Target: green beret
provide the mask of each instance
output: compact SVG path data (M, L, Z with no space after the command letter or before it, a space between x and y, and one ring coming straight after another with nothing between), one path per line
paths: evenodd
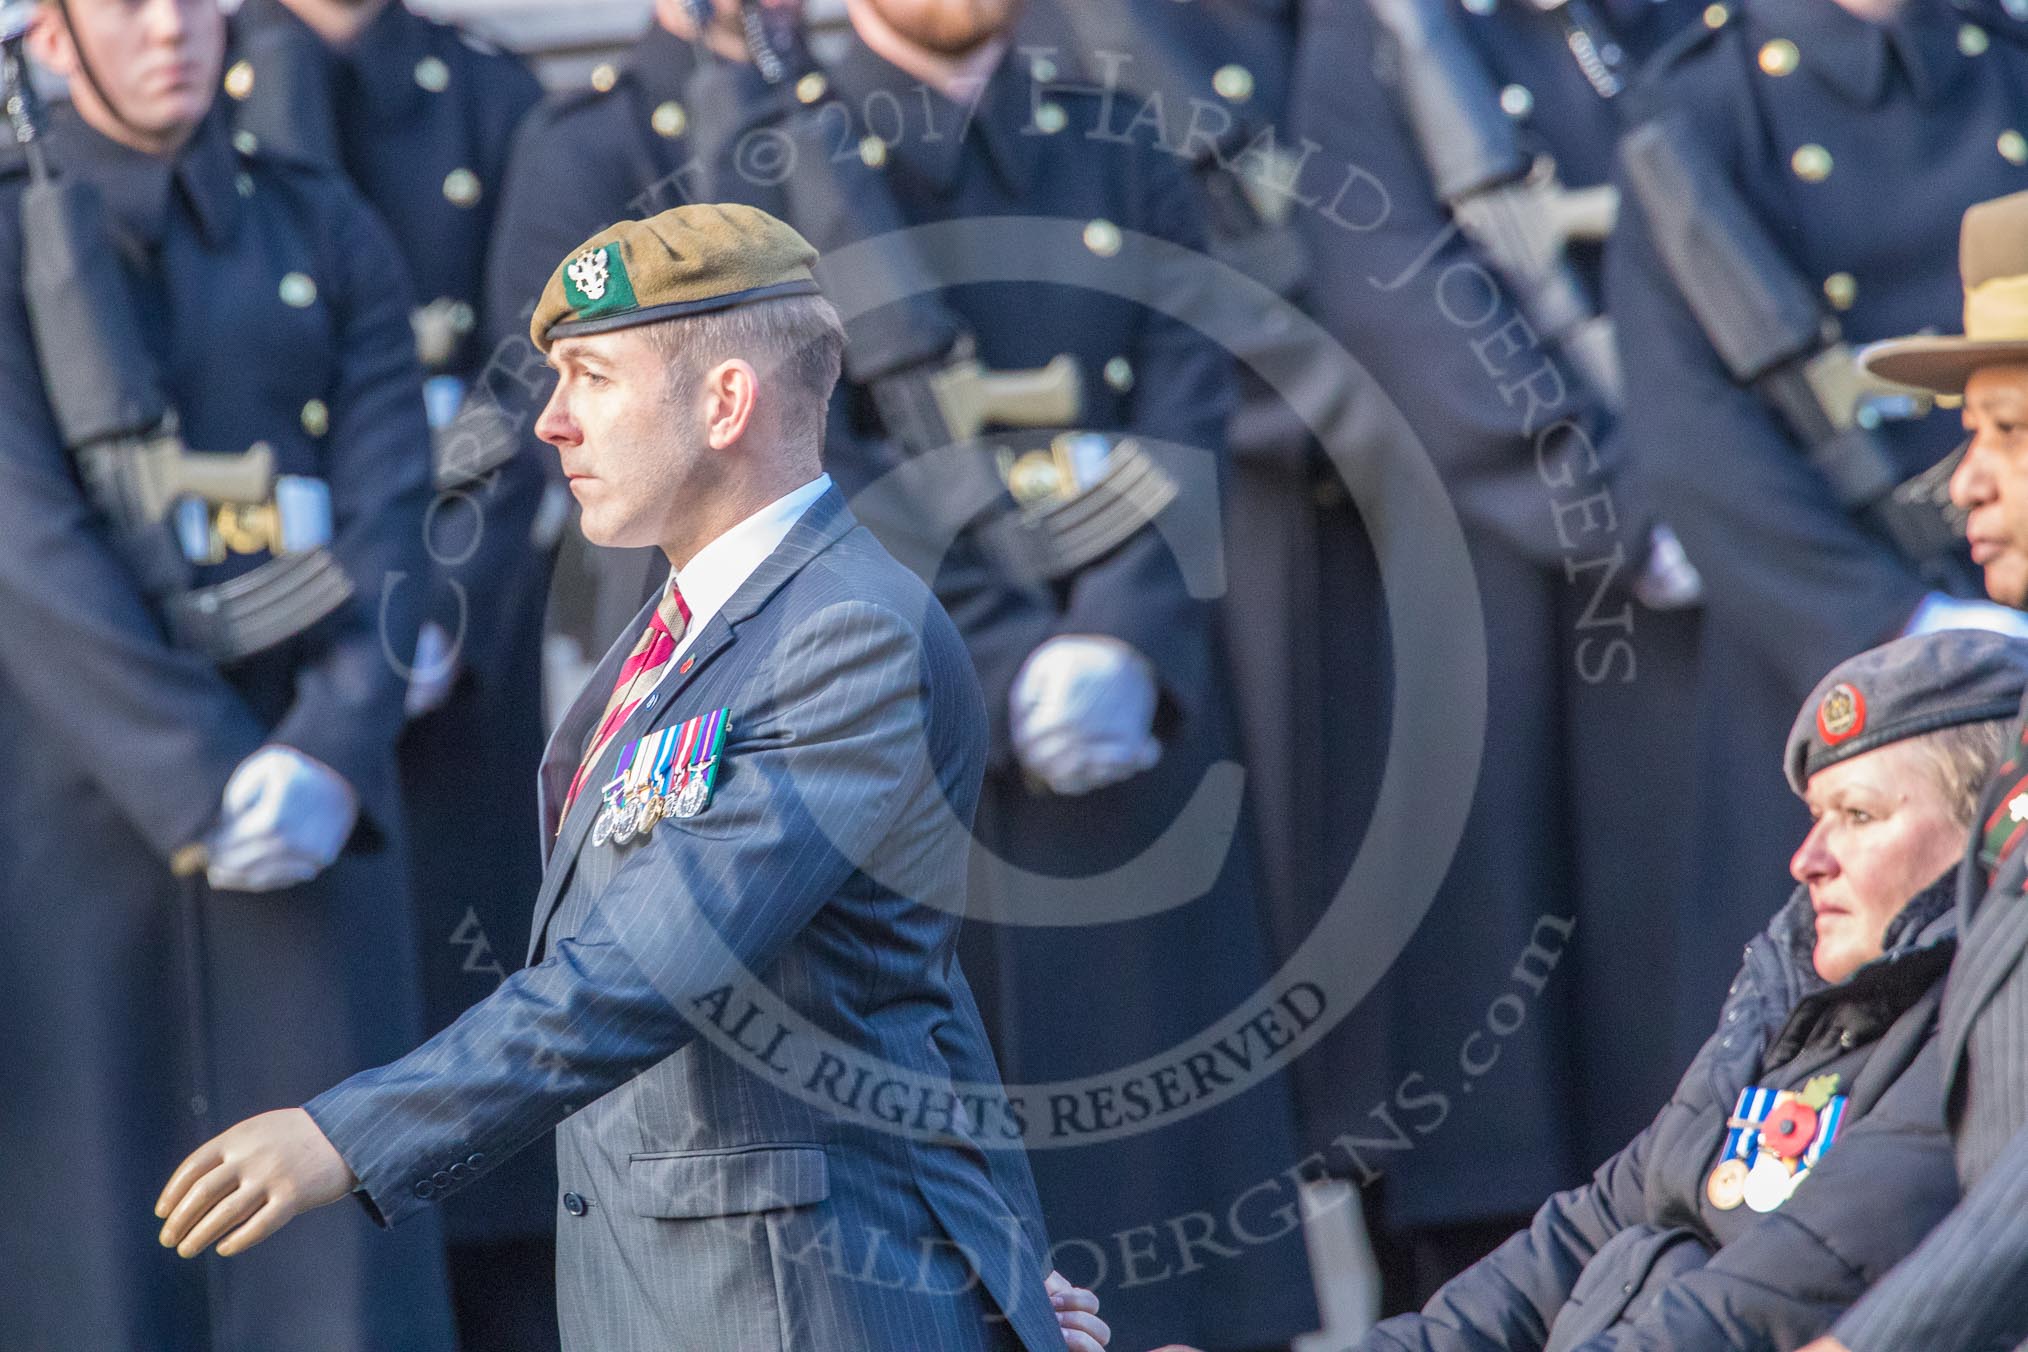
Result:
M544 354L557 339L599 333L786 296L818 294L811 268L817 252L791 227L763 211L740 204L687 204L645 220L624 221L601 231L572 252L549 280L531 319L530 339Z

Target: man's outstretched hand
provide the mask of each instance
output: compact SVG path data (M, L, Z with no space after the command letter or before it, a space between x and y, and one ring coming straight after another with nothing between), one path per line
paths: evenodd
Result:
M268 1112L238 1123L197 1149L177 1168L156 1203L155 1214L165 1221L158 1240L185 1258L194 1258L215 1244L221 1257L237 1254L264 1240L298 1215L343 1198L357 1183L350 1169L306 1111L292 1108Z

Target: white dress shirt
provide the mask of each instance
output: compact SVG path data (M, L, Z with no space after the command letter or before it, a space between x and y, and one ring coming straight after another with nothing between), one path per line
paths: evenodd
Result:
M664 678L706 625L768 556L772 554L809 507L832 485L826 473L768 504L707 544L682 568L672 572L691 616L664 671Z

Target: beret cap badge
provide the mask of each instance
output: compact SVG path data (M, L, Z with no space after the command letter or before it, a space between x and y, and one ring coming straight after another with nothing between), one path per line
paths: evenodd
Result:
M622 221L594 235L571 251L552 273L530 321L530 340L545 354L553 340L585 336L786 297L821 294L812 269L817 253L792 227L758 209L734 203L697 203L675 208L644 220Z
M1816 718L1819 733L1827 744L1835 745L1860 733L1865 727L1866 709L1864 697L1853 684L1841 682L1826 693L1819 705Z

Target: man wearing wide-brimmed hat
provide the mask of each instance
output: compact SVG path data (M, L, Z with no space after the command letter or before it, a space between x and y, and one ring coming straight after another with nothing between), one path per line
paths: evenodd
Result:
M1806 1352L1885 1352L1889 1349L1958 1352L2018 1345L2028 1336L2028 1099L2028 908L2020 897L2028 880L2028 752L2022 751L2028 722L2016 728L2015 751L1986 789L1958 884L1960 948L1949 975L1941 1018L1946 1104L1964 1198L1923 1244ZM1967 532L1992 599L2028 609L2028 191L1978 204L1964 216L1960 253L1965 294L1963 335L1915 335L1873 345L1859 354L1862 364L1879 376L1963 400L1964 424L1972 435L1950 480L1951 501L1969 513Z

